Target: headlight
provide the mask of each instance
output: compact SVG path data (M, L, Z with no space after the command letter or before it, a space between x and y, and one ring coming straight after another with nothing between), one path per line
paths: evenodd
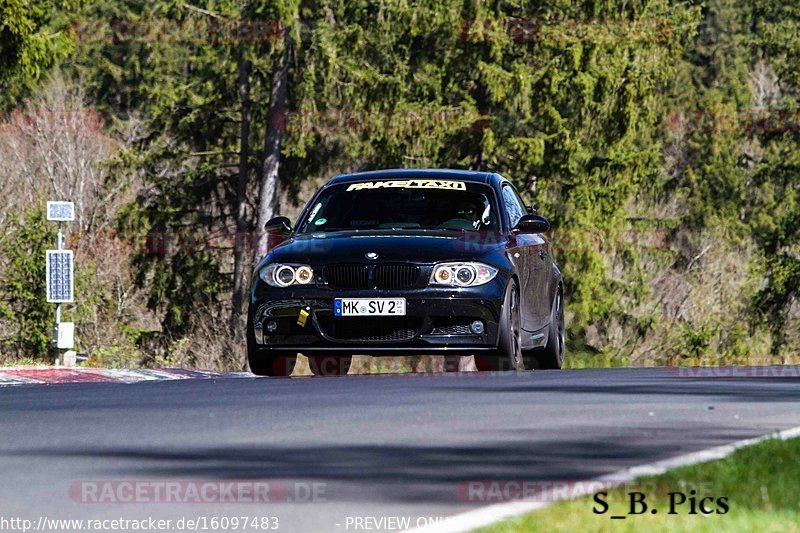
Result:
M479 286L487 283L493 279L498 272L498 270L485 264L473 262L464 263L459 261L458 263L443 263L435 266L430 280L430 285L437 285L461 287Z
M272 286L282 288L294 285L306 285L311 283L314 279L314 274L312 268L307 265L293 265L277 263L272 263L260 271L259 276L263 281Z

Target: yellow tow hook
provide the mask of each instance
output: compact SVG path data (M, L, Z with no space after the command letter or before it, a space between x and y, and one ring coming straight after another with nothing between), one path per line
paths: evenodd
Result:
M310 314L310 308L306 307L308 308L300 310L299 315L297 320L297 324L302 327L305 327L308 318Z

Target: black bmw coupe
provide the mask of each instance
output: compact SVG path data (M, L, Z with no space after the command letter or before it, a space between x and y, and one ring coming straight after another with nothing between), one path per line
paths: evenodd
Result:
M564 361L564 324L562 279L546 235L550 222L526 207L512 184L499 174L453 170L384 170L336 176L317 191L292 228L289 219L278 216L266 225L273 246L255 270L251 292L247 332L249 366L255 375L291 375L298 352L309 357L311 371L317 374L346 374L353 355L393 356L422 354L453 356L474 355L478 370L558 369Z

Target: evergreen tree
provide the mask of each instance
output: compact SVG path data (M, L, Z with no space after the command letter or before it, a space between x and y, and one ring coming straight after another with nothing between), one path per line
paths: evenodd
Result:
M21 99L29 93L50 67L67 57L75 48L67 25L70 12L79 5L77 0L0 0L0 110L6 110L21 103Z

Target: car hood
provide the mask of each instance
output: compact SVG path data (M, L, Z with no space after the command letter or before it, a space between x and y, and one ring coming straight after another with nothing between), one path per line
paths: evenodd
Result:
M351 232L319 233L295 236L272 249L263 262L284 262L305 263L313 265L340 263L363 263L395 261L402 262L429 263L451 260L455 261L477 259L491 253L504 246L504 238L500 233L467 231L459 232L424 231L397 233L391 232L353 231ZM376 259L368 259L367 254L378 254Z

